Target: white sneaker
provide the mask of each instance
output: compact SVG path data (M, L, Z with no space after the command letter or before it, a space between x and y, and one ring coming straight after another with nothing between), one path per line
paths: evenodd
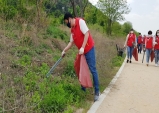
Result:
M158 67L158 64L155 64L155 67Z

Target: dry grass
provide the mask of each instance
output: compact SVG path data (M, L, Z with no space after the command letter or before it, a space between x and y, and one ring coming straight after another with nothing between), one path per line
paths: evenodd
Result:
M103 35L100 33L96 31L92 30L91 33L95 41L96 53L96 57L97 67L99 75L100 85L102 90L102 92L104 88L108 85L110 81L113 77L115 75L116 71L112 66L112 58L113 58L117 55L116 44L120 45L121 46L122 46L123 40L123 39L119 38L121 39L114 39L116 40L108 38L104 35Z
M11 49L15 47L22 46L23 43L17 43L14 39L8 38L3 35L3 30L1 30L0 33L2 36L0 39L0 106L4 107L3 111L7 110L9 110L5 112L11 112L18 113L27 112L28 109L33 112L33 107L27 108L27 102L31 101L30 100L31 95L32 96L33 92L25 92L24 84L21 81L25 71L28 69L26 68L19 67L15 68L11 68L12 62L14 60L19 58L14 54L12 55L10 52ZM91 30L91 33L95 41L96 55L97 69L99 74L99 78L101 90L102 91L105 89L115 74L117 70L113 68L111 64L112 58L116 56L117 54L115 43L116 45L116 43L121 46L123 45L123 39L110 39L95 30ZM34 65L41 66L43 62L48 64L50 68L53 64L54 64L56 60L52 61L52 59L57 59L56 57L60 55L60 53L66 45L67 43L59 39L48 39L38 38L36 30L29 30L31 31L26 31L25 36L28 36L36 49L36 47L38 48L40 44L44 43L45 44L49 46L53 52L53 55L50 54L44 51L41 55L41 59L34 57L32 59L32 65ZM72 51L76 51L78 50L74 47L71 51L68 52L68 55L64 60L57 68L55 72L55 75L60 75L63 73L62 68L63 70L66 64L66 60L71 59L76 59L72 57L74 56ZM88 100L86 110L82 111L84 112L88 109L91 103L90 100L92 100L93 96L91 93L89 98L88 96ZM60 26L60 27L63 31L67 32L68 36L70 36L70 29L64 26ZM15 81L19 81L17 85ZM93 92L92 88L89 92ZM16 31L17 35L19 34L18 30L17 32ZM68 41L69 39L71 37L68 37ZM14 93L17 92L19 93Z

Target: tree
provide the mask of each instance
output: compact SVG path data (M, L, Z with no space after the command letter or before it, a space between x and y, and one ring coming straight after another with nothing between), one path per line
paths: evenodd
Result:
M126 34L128 34L130 30L132 27L132 23L130 22L125 22L123 25L123 32Z
M114 24L112 26L112 34L114 34L116 36L121 36L123 33L122 25L118 22L114 22Z
M87 22L88 23L92 23L93 24L97 23L97 13L98 9L94 6L92 4L88 4L88 6L87 6L85 11L84 18ZM90 14L90 12L91 12L91 13ZM98 18L99 18L99 17L98 16Z
M73 10L74 16L79 17L84 17L84 13L87 6L89 2L88 0L70 0L71 4L73 8Z
M111 35L112 31L112 24L117 21L121 21L125 19L123 15L124 14L128 14L130 11L129 6L128 8L127 1L125 0L99 0L97 4L97 6L104 14L105 15L107 16L108 20L108 22L106 26L107 30L106 30L108 35Z

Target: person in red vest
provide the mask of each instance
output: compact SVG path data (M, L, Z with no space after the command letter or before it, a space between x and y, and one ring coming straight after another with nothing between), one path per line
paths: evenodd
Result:
M139 35L137 39L138 47L138 53L141 53L142 49L143 38L142 37L141 33L139 33Z
M153 49L153 40L152 31L150 31L152 30L148 31L148 35L145 40L145 44L146 54L146 61L147 65L146 63L147 67L149 65L149 61L151 53Z
M154 43L155 47L154 45L155 55L155 66L159 66L159 30L157 30L156 33Z
M98 75L96 67L95 50L94 45L94 41L87 26L85 22L82 18L73 18L72 14L68 13L67 12L64 16L64 20L68 27L71 28L71 34L70 41L67 46L66 46L62 52L62 56L64 56L64 55L73 45L74 44L76 45L79 51L79 54L84 54L86 58L86 61L91 72L93 77L94 87L95 92L94 97L94 101L97 101L99 98L100 93L99 92L99 84ZM82 89L83 90L85 91L85 89L83 86Z
M125 45L124 43L124 47L127 47L127 63L130 62L131 64L132 60L131 62L132 56L132 55L134 47L136 47L137 43L136 36L133 29L132 28L126 38Z

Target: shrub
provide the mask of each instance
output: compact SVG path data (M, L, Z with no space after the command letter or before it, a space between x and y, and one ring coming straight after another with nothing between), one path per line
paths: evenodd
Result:
M78 87L72 83L69 83L69 82L65 80L65 82L61 82L63 81L57 83L55 82L49 85L52 87L50 89L43 99L40 105L42 113L43 112L51 112L55 113L64 112L68 107L66 106L73 105L75 107L77 107L80 102L85 99L85 95L81 93L81 91L79 87L78 85Z
M113 58L112 61L112 65L116 67L120 67L122 65L124 58L125 57L117 56Z
M25 55L18 61L20 65L25 66L29 66L31 63L31 57L27 55Z
M62 40L66 39L67 35L64 31L62 31L58 28L54 26L51 25L47 28L46 33L47 31L47 35L52 36L54 37L52 38L61 38Z
M74 64L72 60L68 60L70 61L67 61L67 63L66 67L64 71L64 75L67 75L72 77L76 75L75 74L74 65L72 64Z
M17 9L12 6L4 6L2 10L0 11L4 13L1 14L3 14L6 20L6 21L10 19L13 19L17 13L18 12Z

